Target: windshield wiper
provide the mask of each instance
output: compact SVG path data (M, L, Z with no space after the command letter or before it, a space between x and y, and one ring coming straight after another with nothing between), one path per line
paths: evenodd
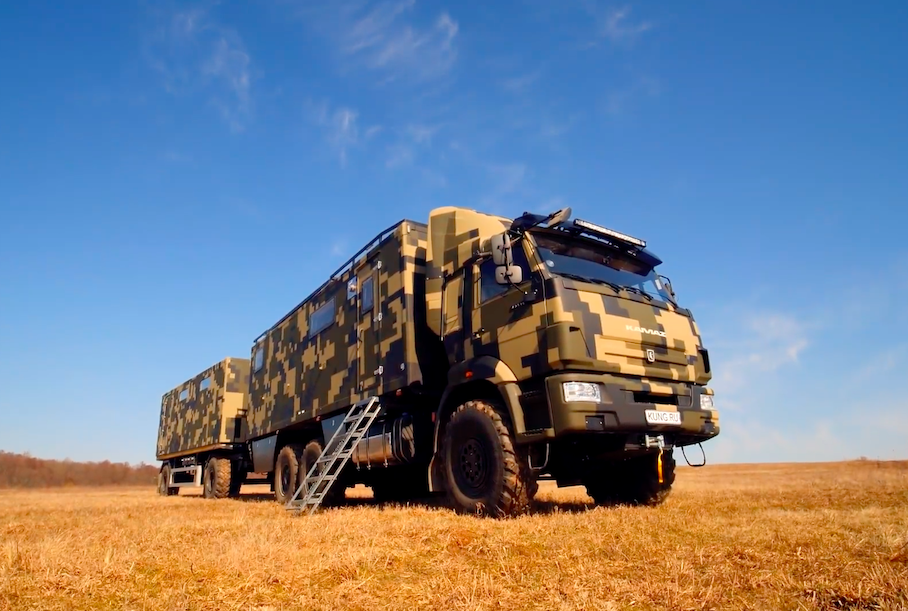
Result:
M633 292L639 294L649 301L653 301L653 297L644 291L636 287L630 286L623 287L629 292Z
M583 282L588 282L596 284L606 285L613 289L617 293L619 293L621 288L620 285L604 280L596 278L582 276L568 272L560 272L553 272L565 278Z

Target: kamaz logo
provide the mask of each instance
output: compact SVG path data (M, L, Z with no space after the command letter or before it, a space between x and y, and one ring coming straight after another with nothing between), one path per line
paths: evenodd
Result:
M630 325L626 325L626 330L640 333L645 334L654 335L662 337L666 337L666 333L663 331L656 330Z

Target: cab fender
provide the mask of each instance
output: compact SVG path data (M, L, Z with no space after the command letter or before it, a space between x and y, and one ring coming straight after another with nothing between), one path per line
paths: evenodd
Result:
M501 360L491 356L481 356L458 364L449 371L447 385L434 416L433 456L429 467L430 491L435 492L444 489L441 467L441 460L438 455L444 434L444 429L451 414L464 402L477 399L487 399L505 406L516 437L526 432L525 426L524 413L519 401L521 392L514 372Z

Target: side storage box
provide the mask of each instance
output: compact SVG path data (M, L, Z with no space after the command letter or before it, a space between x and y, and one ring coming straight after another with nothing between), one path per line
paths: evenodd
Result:
M241 358L227 358L165 394L162 399L157 445L157 459L162 460L182 455L231 446L245 441L248 431L246 420L246 401L249 385L250 360Z

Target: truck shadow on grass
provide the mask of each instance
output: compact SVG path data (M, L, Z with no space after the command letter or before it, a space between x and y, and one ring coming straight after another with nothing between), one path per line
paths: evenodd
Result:
M400 509L412 508L430 511L435 510L453 510L446 500L444 496L416 498L404 501L384 501L366 497L359 497L347 498L342 505L328 508L332 510L349 508ZM533 500L525 515L579 514L588 512L598 507L593 501L567 501ZM255 502L276 503L272 494L265 493L243 493L236 500L244 502ZM619 503L602 506L606 508L624 506Z

